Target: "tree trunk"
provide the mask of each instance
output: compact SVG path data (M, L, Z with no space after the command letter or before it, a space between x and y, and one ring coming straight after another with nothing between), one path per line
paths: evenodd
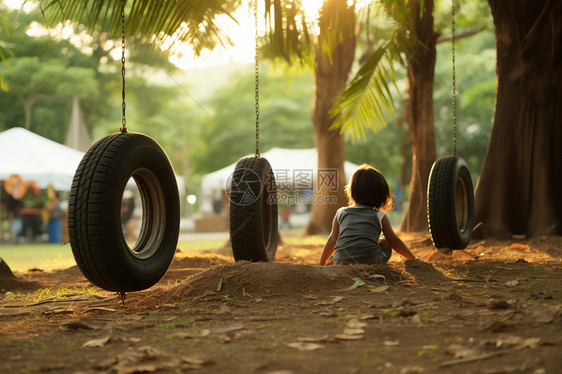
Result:
M497 54L497 86L494 119L488 147L475 193L475 223L483 223L483 234L493 236L499 233L520 234L531 236L549 234L562 235L562 16L562 2L555 0L489 0L495 26Z
M340 38L336 37L329 57L322 49L322 45L317 47L315 59L315 93L312 118L315 132L315 144L318 154L318 172L313 191L313 197L309 221L304 231L306 235L325 234L331 232L331 224L336 211L340 207L344 206L347 202L344 191L346 181L344 171L344 137L339 130L329 130L333 122L330 111L336 100L343 91L354 59L356 42L354 32L355 22L347 22ZM339 14L343 18L355 21L355 8L345 6L345 1L339 0L326 0L323 7L324 9L332 3L340 3L339 10L348 14ZM326 35L331 25L320 17L320 35Z
M416 1L412 3L412 17L410 29L411 35L420 41L415 44L413 53L407 59L408 88L409 98L406 109L408 113L410 138L412 149L412 173L410 181L410 192L408 205L405 216L400 227L400 231L426 231L428 228L426 208L427 190L427 185L431 167L436 157L433 103L433 92L434 70L436 55L436 46L437 35L433 28L433 0L425 0L424 5L423 17L420 11L420 2Z
M22 102L24 110L24 116L25 120L24 127L27 130L31 130L31 125L32 109L34 105L34 100L26 100L25 98L21 97L20 96L20 101Z

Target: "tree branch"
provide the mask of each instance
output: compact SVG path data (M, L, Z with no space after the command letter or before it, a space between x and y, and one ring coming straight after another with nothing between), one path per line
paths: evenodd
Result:
M480 27L482 28L475 29L471 29L461 33L455 35L455 40L459 40L476 34L486 29L486 27ZM451 36L446 36L440 35L437 39L436 44L453 41Z

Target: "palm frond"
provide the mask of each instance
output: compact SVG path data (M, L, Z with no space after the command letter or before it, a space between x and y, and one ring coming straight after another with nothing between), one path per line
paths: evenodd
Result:
M266 37L266 43L267 48L264 52L265 57L274 58L278 56L290 64L295 60L299 62L303 65L312 65L313 57L312 40L311 35L310 26L306 21L306 17L303 9L301 0L265 0L265 19L268 30Z
M395 77L395 70L396 62L400 65L404 64L403 56L412 56L414 47L421 44L410 31L407 22L412 11L411 4L406 0L380 0L395 25L391 32L381 41L361 66L331 110L331 114L335 119L330 129L339 129L354 141L361 138L365 138L365 128L370 129L375 132L387 126L387 119L389 115L396 111L393 98L393 92L398 92Z
M223 15L236 22L232 15L233 11L239 6L242 0L162 0L158 1L148 0L130 0L125 3L126 32L128 36L142 37L141 41L150 40L154 43L162 45L166 39L170 47L179 42L187 42L191 44L197 55L205 48L212 49L218 44L223 45L231 43L229 38L217 24L216 17ZM117 38L121 32L121 1L109 0L40 0L41 9L47 20L54 24L68 20L78 22L85 25L91 30L107 32L112 38Z

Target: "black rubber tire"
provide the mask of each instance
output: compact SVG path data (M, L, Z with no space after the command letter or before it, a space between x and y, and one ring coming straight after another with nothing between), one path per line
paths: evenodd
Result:
M238 161L231 179L230 196L230 235L233 254L235 261L243 260L250 261L274 261L278 240L278 219L277 190L272 169L268 161L262 157L249 156L243 158Z
M439 249L444 248L453 250L466 248L471 238L474 225L474 194L472 181L465 161L457 156L451 155L439 158L433 165L430 173L427 194L427 207L429 227L434 245Z
M169 268L175 253L179 234L179 226L180 220L178 187L173 169L167 156L158 143L146 135L135 133L117 133L103 138L91 147L81 161L75 174L70 192L68 224L71 247L78 266L87 279L96 285L109 291L126 292L142 290L150 287L159 281ZM129 247L123 235L121 223L121 200L128 181L131 177L135 180L140 193L143 211L139 236L133 248Z

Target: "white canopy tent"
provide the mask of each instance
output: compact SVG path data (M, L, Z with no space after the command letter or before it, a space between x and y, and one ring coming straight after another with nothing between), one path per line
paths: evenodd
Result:
M272 167L277 184L284 184L301 188L313 188L312 184L316 177L318 170L318 162L317 151L315 148L305 149L295 149L273 148L260 155L268 160ZM221 198L225 190L229 189L229 179L234 170L236 163L234 163L214 172L203 176L201 184L202 190L202 197L200 207L202 213L208 213L212 211L213 200ZM344 165L345 177L346 182L358 167L358 165L345 161Z
M33 181L41 188L46 188L51 182L55 190L64 191L70 190L74 174L82 158L84 153L53 141L40 136L25 129L16 127L0 133L0 180L4 180L13 174L17 174L25 181Z

